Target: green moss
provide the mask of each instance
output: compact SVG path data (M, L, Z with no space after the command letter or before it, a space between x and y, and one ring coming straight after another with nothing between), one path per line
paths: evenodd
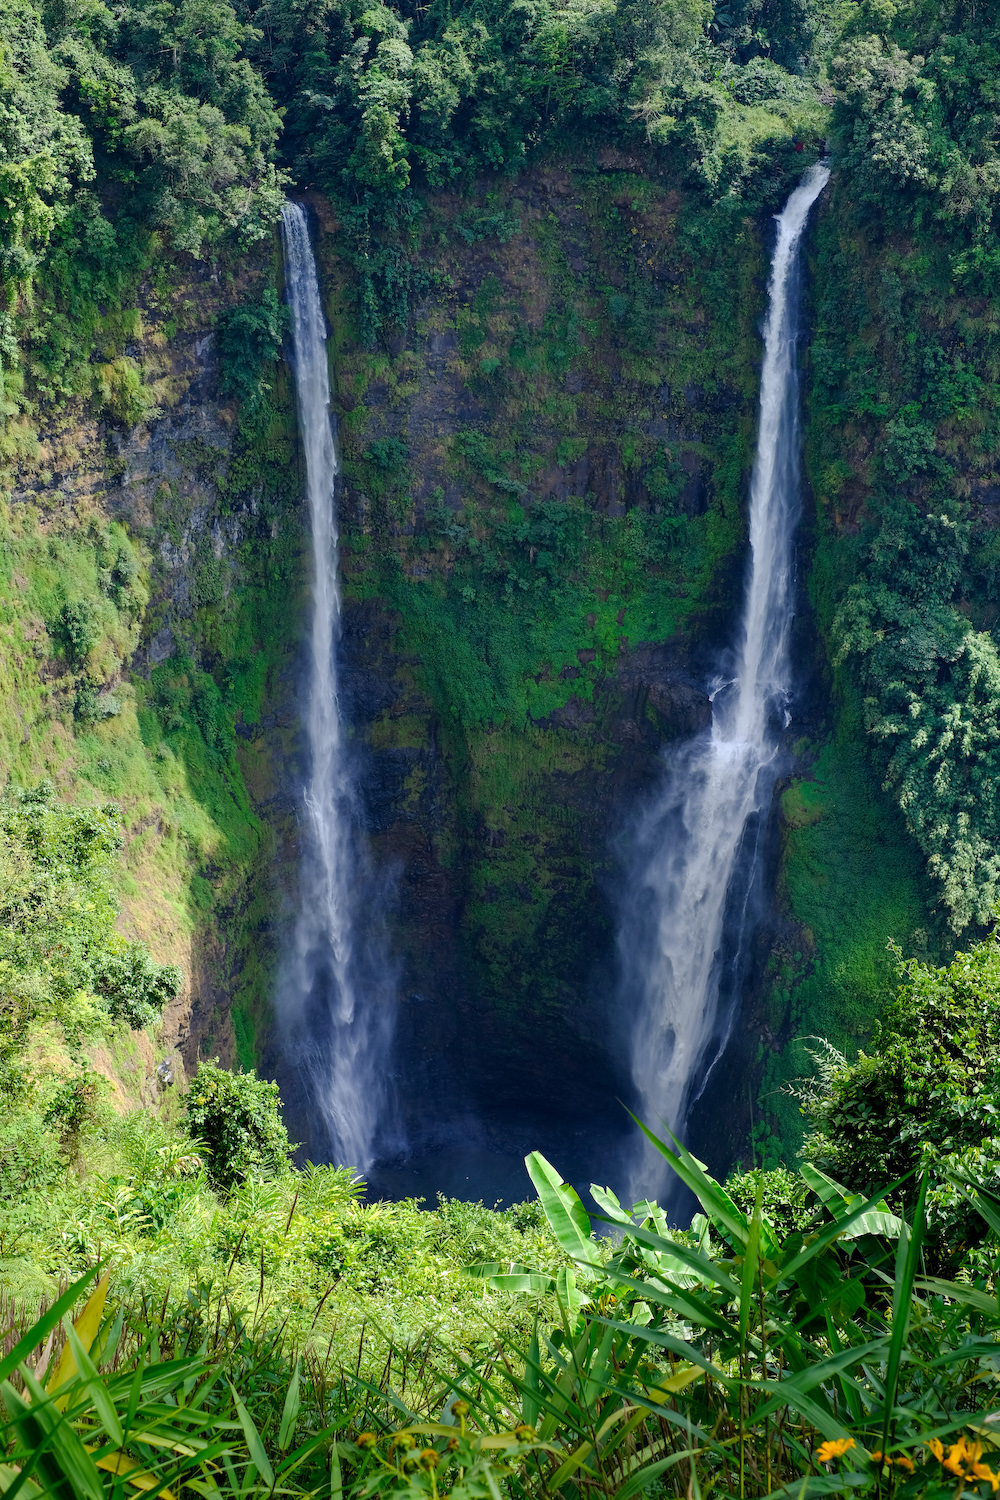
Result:
M239 1047L246 1066L267 1016L272 956L269 946L271 832L256 815L238 752L235 725L258 725L264 704L281 701L281 675L298 635L297 594L303 572L294 408L285 368L272 363L259 382L268 389L238 425L226 452L201 440L174 444L171 456L184 475L158 485L147 528L111 522L89 501L44 513L23 502L0 509L0 757L15 784L30 784L42 774L52 775L62 796L74 802L117 800L124 812L129 837L118 881L130 924L162 957L183 955L223 930L224 969L215 961L214 983L232 988L240 1005ZM128 671L136 647L168 624L178 649L147 678ZM164 538L190 548L188 608L178 608L159 551ZM142 337L136 314L115 313L108 337ZM211 502L208 516L191 526L191 479ZM184 290L170 266L159 294L176 302ZM221 557L210 539L213 526L231 540ZM242 268L247 280L276 274L272 266ZM211 320L217 293L210 290L200 315ZM83 442L70 424L62 443ZM53 476L39 468L43 497Z
M745 496L756 425L758 332L766 263L756 224L657 178L555 164L555 178L535 174L496 187L489 208L520 223L514 238L469 241L453 234L454 203L431 198L416 228L422 262L439 287L405 342L374 353L359 340L352 268L339 237L320 240L334 344L332 366L343 411L340 433L346 487L341 536L345 601L393 620L396 638L376 669L397 678L408 712L378 719L369 732L373 750L436 747L449 779L447 813L432 816L435 856L461 902L462 975L485 1013L510 1022L553 1026L581 1003L596 953L611 943L601 885L610 855L599 811L624 752L603 702L638 645L720 635L731 609L745 542ZM402 794L406 818L425 819L426 771L411 771ZM567 710L575 727L556 727Z
M745 536L741 499L752 450L760 254L752 224L728 220L728 239L703 206L633 174L577 172L561 216L519 208L527 238L527 254L495 248L489 269L467 269L463 247L425 240L428 260L462 292L435 307L435 325L456 330L442 400L457 399L462 380L481 398L483 418L434 443L415 425L410 394L390 416L384 407L352 408L342 428L345 475L366 502L362 530L375 541L375 554L347 529L344 563L347 598L380 598L399 612L402 648L419 658L425 688L440 713L464 725L528 725L578 696L587 699L630 644L671 638L708 609L728 608L723 584ZM420 343L392 358L360 349L350 322L350 296L339 286L331 308L338 346L335 362L340 390L357 392L425 390ZM589 450L592 477L604 466L613 478L582 494L546 498ZM566 235L585 240L592 271L582 278L568 256ZM419 473L426 496L430 469L443 483L413 508L413 476ZM575 395L564 386L585 377L588 392ZM486 385L478 354L490 350ZM623 287L609 302L608 279ZM696 495L682 495L694 475Z
M928 890L919 855L890 799L882 792L859 750L856 721L845 714L838 739L822 746L809 777L793 784L782 796L783 840L780 897L799 930L772 951L767 980L767 1026L779 1051L767 1056L760 1097L772 1136L765 1148L773 1160L791 1160L801 1141L801 1122L796 1102L780 1090L793 1078L812 1069L802 1040L820 1035L851 1054L869 1038L875 1020L896 987L896 967L887 943L892 938L908 952L927 947Z

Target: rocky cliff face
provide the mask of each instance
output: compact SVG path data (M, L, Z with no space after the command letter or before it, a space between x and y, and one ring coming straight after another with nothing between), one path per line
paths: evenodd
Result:
M711 207L612 151L584 163L550 163L498 188L429 200L411 228L414 277L314 197L314 226L331 327L331 363L342 457L343 680L366 822L400 995L396 1069L409 1141L476 1130L496 1142L514 1116L580 1121L613 1135L630 1094L616 990L616 903L630 899L617 875L631 817L660 774L664 751L708 722L707 685L728 639L741 588L769 228ZM272 1024L274 977L295 895L302 754L299 690L308 575L291 389L279 363L265 403L252 418L220 389L219 315L280 281L277 242L259 260L214 269L182 258L139 292L124 356L140 372L147 416L136 423L70 406L37 422L37 444L10 474L11 577L1 588L7 637L0 739L17 780L51 774L69 799L115 798L127 817L124 924L189 976L160 1043L263 1069L282 1081L293 1137L310 1143L314 1124ZM789 741L806 779L788 788L771 824L773 907L758 937L745 1025L720 1087L749 1095L745 1079L805 1028L864 1034L888 930L906 940L925 910L911 850L860 759L858 731L844 720L832 746L823 646L802 636L803 677L813 679ZM85 661L72 659L61 620L71 601L86 601L101 630ZM131 594L115 581L118 526L142 564ZM739 1149L749 1121L732 1108L719 1160ZM824 1018L805 1021L800 996L815 994ZM701 1130L720 1140L711 1101ZM878 862L894 871L882 900Z
M344 474L341 500L346 686L373 856L386 875L391 947L400 967L399 1076L410 1139L419 1141L429 1114L443 1130L470 1116L495 1122L525 1110L577 1118L601 1111L618 1121L629 1090L615 1009L616 842L627 837L629 818L660 772L662 748L708 723L707 678L740 595L746 486L756 422L758 337L767 256L758 225L696 208L675 184L642 176L639 164L607 151L588 165L544 167L489 195L431 200L415 231L425 272L400 320L371 348L358 338L359 243L319 199L312 203L334 337L331 352Z
M124 812L126 839L122 926L148 943L157 959L182 964L186 988L166 1013L158 1051L180 1048L189 1068L200 1052L253 1065L253 1016L265 1014L269 998L271 867L287 833L289 802L274 790L273 761L280 757L282 725L292 723L289 695L298 619L284 607L273 618L260 600L279 577L286 602L301 585L300 522L294 467L294 425L286 391L278 389L268 427L254 439L241 427L237 405L221 393L216 324L222 310L256 296L274 272L269 255L243 263L234 275L181 256L139 288L123 358L140 379L145 419L127 424L106 407L98 416L80 402L42 410L34 424L36 440L8 473L7 550L14 569L6 589L5 708L0 718L6 766L19 783L50 775L69 801L114 799ZM64 628L68 604L89 622L87 652L74 654ZM253 746L225 734L219 684Z

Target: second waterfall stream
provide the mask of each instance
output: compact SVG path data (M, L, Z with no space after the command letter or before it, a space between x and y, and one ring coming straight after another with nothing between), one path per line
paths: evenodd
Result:
M646 809L636 829L628 883L629 902L620 936L629 1007L632 1070L642 1119L655 1131L659 1124L681 1133L692 1104L727 1043L737 996L722 994L727 961L739 983L738 953L752 880L752 853L744 845L756 834L774 789L782 731L787 727L793 677L789 646L794 604L794 533L799 513L798 382L796 360L800 247L809 211L828 180L829 169L817 163L794 190L777 220L777 239L772 262L761 377L759 437L750 490L750 552L741 625L733 653L734 671L713 685L711 729L673 754L661 793ZM646 1152L634 1171L634 1189L652 1194L664 1187L663 1163Z
M285 270L291 316L295 384L313 550L313 605L305 723L310 770L304 792L304 835L299 877L299 907L292 944L279 987L279 1014L289 1052L301 1076L313 1119L311 1147L324 1146L331 1160L363 1170L374 1160L379 1129L385 1124L387 1066L393 1018L391 975L372 941L377 928L370 906L363 925L354 920L365 891L367 867L339 692L337 648L341 630L336 503L337 454L331 413L325 323L305 209L287 202L282 213Z

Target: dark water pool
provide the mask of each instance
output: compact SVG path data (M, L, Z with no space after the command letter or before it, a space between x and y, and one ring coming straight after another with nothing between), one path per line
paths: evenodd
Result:
M588 1190L592 1181L624 1194L627 1130L610 1128L606 1122L565 1122L525 1115L518 1118L482 1122L418 1147L395 1159L377 1163L366 1175L369 1200L421 1197L433 1208L439 1195L501 1208L536 1197L523 1158L531 1150L540 1150L592 1208Z

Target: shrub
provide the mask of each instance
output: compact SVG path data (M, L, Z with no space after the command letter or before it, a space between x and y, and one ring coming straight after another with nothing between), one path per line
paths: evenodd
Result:
M52 1187L66 1169L57 1148L57 1139L36 1110L19 1109L15 1111L5 1111L0 1121L0 1198L6 1205L22 1196L39 1193Z
M95 964L94 987L106 1002L108 1011L113 1020L126 1022L131 1028L136 1029L149 1025L158 1018L165 1004L179 993L183 982L182 970L172 965L157 965L143 945L131 941L119 952L111 952L99 957Z
M813 1214L807 1202L808 1193L805 1181L785 1167L768 1170L757 1169L732 1174L726 1182L725 1189L741 1211L749 1218L754 1214L758 1191L761 1196L761 1208L763 1213L778 1232L785 1236L803 1229Z
M208 1175L213 1185L227 1191L247 1179L280 1175L287 1169L291 1148L279 1112L281 1102L276 1084L258 1079L253 1074L235 1074L219 1068L215 1061L201 1061L185 1101L187 1125L191 1134L202 1142L210 1156Z
M61 1083L44 1112L43 1124L56 1134L63 1151L72 1162L77 1159L81 1132L94 1120L99 1097L99 1084L96 1075L84 1068Z
M156 668L152 675L152 700L158 712L163 729L167 734L192 728L197 730L209 749L225 757L234 743L231 712L227 708L219 688L210 674L200 671L189 657L179 654Z
M89 600L81 599L64 603L59 620L68 661L74 669L80 669L91 651L100 639L101 633L100 625L95 608Z
M255 412L271 388L270 378L288 322L288 313L272 287L264 289L260 304L233 308L220 318L218 333L222 368L221 383L223 391L239 398L247 415Z
M895 949L902 984L875 1033L871 1049L850 1062L830 1049L817 1079L803 1091L802 1101L814 1127L806 1148L811 1160L854 1191L863 1192L907 1177L901 1193L907 1203L916 1200L916 1172L927 1167L932 1175L927 1220L937 1254L951 1258L982 1239L985 1227L949 1178L970 1172L995 1188L1000 1169L1000 945L993 936L941 968L906 959Z

